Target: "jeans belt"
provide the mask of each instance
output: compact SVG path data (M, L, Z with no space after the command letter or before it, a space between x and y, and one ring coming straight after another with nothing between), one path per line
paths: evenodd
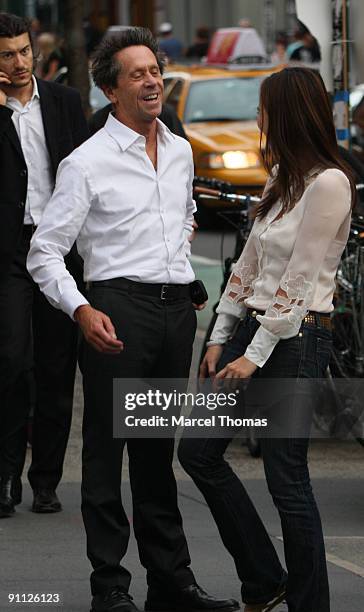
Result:
M332 324L331 317L329 313L320 313L313 311L309 311L301 323L306 323L306 324L325 328L331 331L332 329ZM257 315L264 315L265 313L264 311L248 308L246 313L253 318L256 318Z
M86 289L89 290L90 288L99 287L111 288L125 290L131 294L142 294L147 296L156 297L163 301L168 300L174 300L190 296L189 284L171 284L145 283L134 281L122 277L99 281L86 281Z

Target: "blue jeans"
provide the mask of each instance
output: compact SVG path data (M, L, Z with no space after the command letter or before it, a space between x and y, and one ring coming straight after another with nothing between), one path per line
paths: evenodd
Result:
M182 465L205 497L218 527L223 543L234 559L238 575L242 583L242 597L244 602L252 604L264 603L272 599L286 584L286 599L290 612L328 612L330 607L327 571L321 520L312 490L307 462L308 438L286 438L261 438L262 455L268 487L281 520L288 577L281 565L271 540L256 510L243 485L224 458L224 453L232 438L218 439L182 439L179 446L179 458ZM297 336L287 340L281 340L264 366L256 372L256 376L270 378L323 378L329 362L332 342L330 330L305 323ZM240 324L234 336L225 346L218 369L242 355L260 324L248 314Z

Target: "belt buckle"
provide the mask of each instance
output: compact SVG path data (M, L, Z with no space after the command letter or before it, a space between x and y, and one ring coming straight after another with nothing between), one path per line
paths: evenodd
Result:
M166 295L165 295L168 289L168 285L164 284L163 284L161 288L160 298L161 300L165 300L167 299Z

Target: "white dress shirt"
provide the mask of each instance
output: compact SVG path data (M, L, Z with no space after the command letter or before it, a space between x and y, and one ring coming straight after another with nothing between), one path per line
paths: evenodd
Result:
M336 271L349 234L351 217L351 193L349 181L344 173L337 169L327 169L310 177L301 200L288 212L277 219L282 207L280 200L275 204L264 219L256 219L245 247L234 268L217 310L219 315L208 345L221 344L226 342L237 321L245 315L247 307L266 312L256 317L260 325L245 353L247 358L261 368L267 361L278 341L297 335L303 319L309 310L324 313L332 312Z
M51 303L73 317L74 311L87 301L79 292L73 279L65 267L63 257L68 253L76 239L79 252L84 260L84 277L87 282L122 277L139 282L189 284L195 277L188 258L190 251L189 235L192 231L193 217L196 208L192 195L194 169L191 147L187 141L175 135L157 119L157 171L146 153L146 138L127 127L110 114L104 127L60 163L55 190L32 241L27 263L29 272Z
M31 98L24 106L16 99L12 97L7 98L6 106L13 111L12 118L22 149L28 171L27 196L25 206L24 224L31 224L38 225L44 209L52 194L54 183L49 155L47 147L40 104L40 99L36 80L33 75L33 93Z

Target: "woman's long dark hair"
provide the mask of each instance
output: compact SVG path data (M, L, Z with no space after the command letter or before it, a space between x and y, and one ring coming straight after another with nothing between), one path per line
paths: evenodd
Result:
M305 189L305 177L310 170L317 167L321 169L334 168L342 170L349 179L352 193L352 205L354 206L356 198L356 189L352 171L340 156L337 143L331 103L321 76L315 70L301 67L289 67L271 75L262 82L260 94L260 104L262 123L266 114L267 124L265 147L262 146L262 131L261 135L261 150L264 166L272 178L271 184L256 211L256 216L264 218L274 203L281 198L284 213L290 210L301 198ZM311 168L307 168L307 160L312 160ZM276 164L278 168L277 173L271 173Z

